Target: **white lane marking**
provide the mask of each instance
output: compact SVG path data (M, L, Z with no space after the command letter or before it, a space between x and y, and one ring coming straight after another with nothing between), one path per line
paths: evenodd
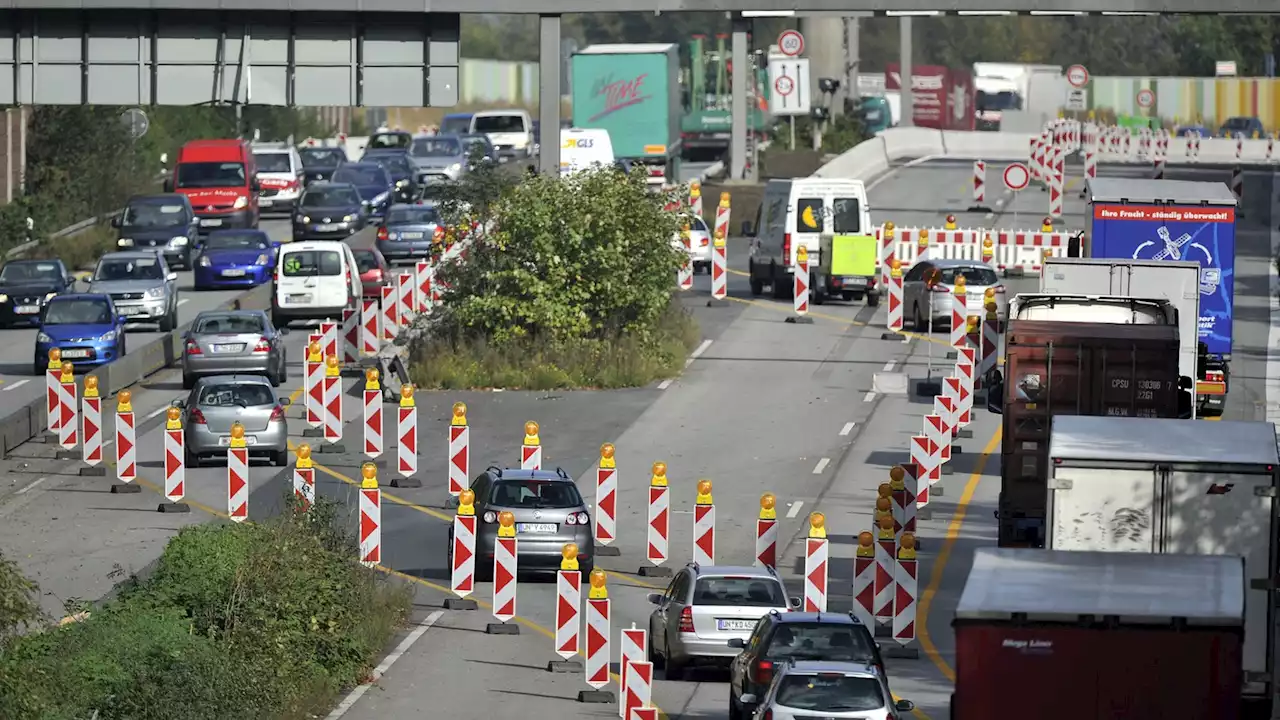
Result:
M186 298L180 298L177 303L177 306L181 306L189 300Z
M848 436L852 432L856 425L856 422L849 422L844 425L839 433L840 436Z
M168 410L168 405L161 407L154 411L148 414L143 417L143 423L155 417Z
M11 391L28 383L31 380L29 379L24 379L8 385L8 386L3 389L3 392Z
M710 339L705 339L689 356L686 360L685 365L686 369L708 349L713 341ZM674 382L677 378L670 378L661 382L656 388L660 391L668 389Z
M797 517L804 502L802 501L796 501L791 504L786 515L787 518L793 518Z
M660 383L657 387L658 390L665 390L670 387L674 380L674 378L668 378Z
M868 391L865 395L863 399L864 402L873 402L876 397L876 393L873 391Z
M19 495L24 494L44 482L48 478L44 477L40 477L29 484L18 490L14 493Z
M691 510L672 510L671 513L674 514L684 514L691 515L695 512Z
M444 614L444 610L436 610L426 617L373 671L370 682L361 685L356 688L327 716L327 720L335 720L341 717L353 707L367 691L375 683L390 669L393 664L411 648Z
M811 473L817 475L823 472L830 462L830 458L823 457L818 461Z
M894 369L896 361L892 360L886 362L882 370L885 372L890 372Z

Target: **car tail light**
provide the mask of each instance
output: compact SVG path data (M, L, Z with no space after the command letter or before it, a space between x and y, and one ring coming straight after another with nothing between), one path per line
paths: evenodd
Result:
M700 246L705 247L709 245L710 241L709 237L700 237Z
M784 263L790 264L791 252L791 244L792 242L790 233L785 233L783 239L782 251Z
M773 720L773 714L772 709L766 709L763 715L761 716L762 720Z
M994 292L997 294L1006 294L1007 290L1005 286L1001 285L998 285L993 287Z
M388 240L389 232L386 226L380 226L377 231L376 240Z
M203 354L202 350L194 340L187 340L185 351L187 355L201 355Z
M207 424L207 420L200 409L196 408L191 410L189 417L192 424L203 425Z
M681 612L679 620L678 632L683 633L695 633L691 608L685 607Z
M285 409L283 405L277 405L273 410L269 420L273 422L276 421L285 421Z
M381 282L384 278L383 274L383 270L380 268L374 268L370 270L371 279L375 281Z
M497 522L497 515L492 511L486 511L482 517L483 521L488 524L492 524Z
M255 346L254 345L253 353L267 353L271 350L271 346L265 337L259 339Z
M1210 370L1205 372L1205 379L1209 382L1225 382L1225 374L1221 371L1214 371Z
M941 284L937 284L931 288L932 292L939 293L952 293L953 289L949 286Z
M286 190L297 190L300 185L300 181L296 178L289 181L286 186Z
M567 525L585 525L589 524L589 517L587 513L583 512L576 513L571 513L567 515L566 522Z
M774 668L773 663L767 660L757 660L752 668L751 677L752 682L756 684L767 684L771 681Z
M445 236L445 231L441 228L437 226L433 232L433 241L438 242L442 242Z

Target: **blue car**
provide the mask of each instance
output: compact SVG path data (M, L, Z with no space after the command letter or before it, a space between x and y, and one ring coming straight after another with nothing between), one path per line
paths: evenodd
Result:
M58 348L64 361L70 361L77 370L90 369L107 364L126 354L124 325L126 318L117 311L109 295L90 293L56 295L45 306L39 320L39 331L35 344L33 371L36 376L43 375L48 366L48 354L51 349Z
M257 286L271 280L276 263L277 252L280 243L272 241L265 231L248 229L214 231L204 239L198 257L194 262L194 286L196 290L247 287Z
M371 217L384 218L396 188L389 172L379 164L372 162L362 162L344 164L336 170L331 179L333 183L345 183L355 186L361 200L369 207Z

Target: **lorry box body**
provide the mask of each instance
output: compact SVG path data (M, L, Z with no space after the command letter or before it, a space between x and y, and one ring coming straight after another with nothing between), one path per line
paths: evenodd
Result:
M1190 261L1160 261L1086 258L1046 258L1041 273L1040 292L1167 299L1176 310L1180 341L1179 373L1193 380L1197 379L1200 265Z
M1179 412L1178 381L1178 331L1176 325L1137 325L1014 319L1008 324L1003 389L1002 477L998 518L1000 546L1044 546L1051 419L1056 415L1106 415L1122 417L1177 417Z
M940 130L973 130L975 126L975 84L969 69L953 69L938 65L912 65L912 102L914 107L902 112L910 112L915 126ZM886 91L900 92L902 85L900 65L892 62L885 65Z
M1008 314L1009 319L1117 324L1178 325L1177 309L1168 301L1158 298L1143 299L1118 296L1092 294L1036 293L1018 293L1010 302Z
M954 617L956 678L950 717L954 720L985 720L1008 717L1048 720L1235 720L1240 717L1241 646L1243 637L1244 571L1242 559L1228 556L1168 555L978 548Z
M1062 550L1243 556L1247 581L1244 663L1247 695L1269 695L1273 674L1272 591L1268 590L1276 560L1277 458L1275 427L1272 423L1231 421L1196 423L1167 419L1055 416L1049 444L1052 467L1049 496L1047 548Z
M1199 342L1205 343L1208 352L1228 358L1232 350L1234 301L1235 219L1237 200L1222 182L1169 181L1126 178L1096 178L1087 180L1091 225L1083 250L1086 257L1159 261L1180 260L1197 262L1200 266Z

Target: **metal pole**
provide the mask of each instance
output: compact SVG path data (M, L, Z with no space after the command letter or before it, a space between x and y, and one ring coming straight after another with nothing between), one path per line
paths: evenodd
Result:
M901 78L900 103L901 107L899 125L905 127L914 127L914 105L912 89L913 68L912 63L912 17L903 15L900 19L900 64Z
M560 15L540 15L539 77L539 121L541 126L540 149L537 161L540 172L552 176L559 175L560 157L560 103L561 97L560 70L561 20Z
M795 117L790 115L789 120L790 131L789 146L789 150L795 151Z
M858 76L860 61L860 19L856 17L844 18L845 80L844 85L845 95L850 105L855 107L860 97L858 89Z
M730 179L737 180L746 179L747 157L747 91L751 76L748 65L748 51L747 34L750 24L749 20L736 16L733 20L732 44L731 111Z

